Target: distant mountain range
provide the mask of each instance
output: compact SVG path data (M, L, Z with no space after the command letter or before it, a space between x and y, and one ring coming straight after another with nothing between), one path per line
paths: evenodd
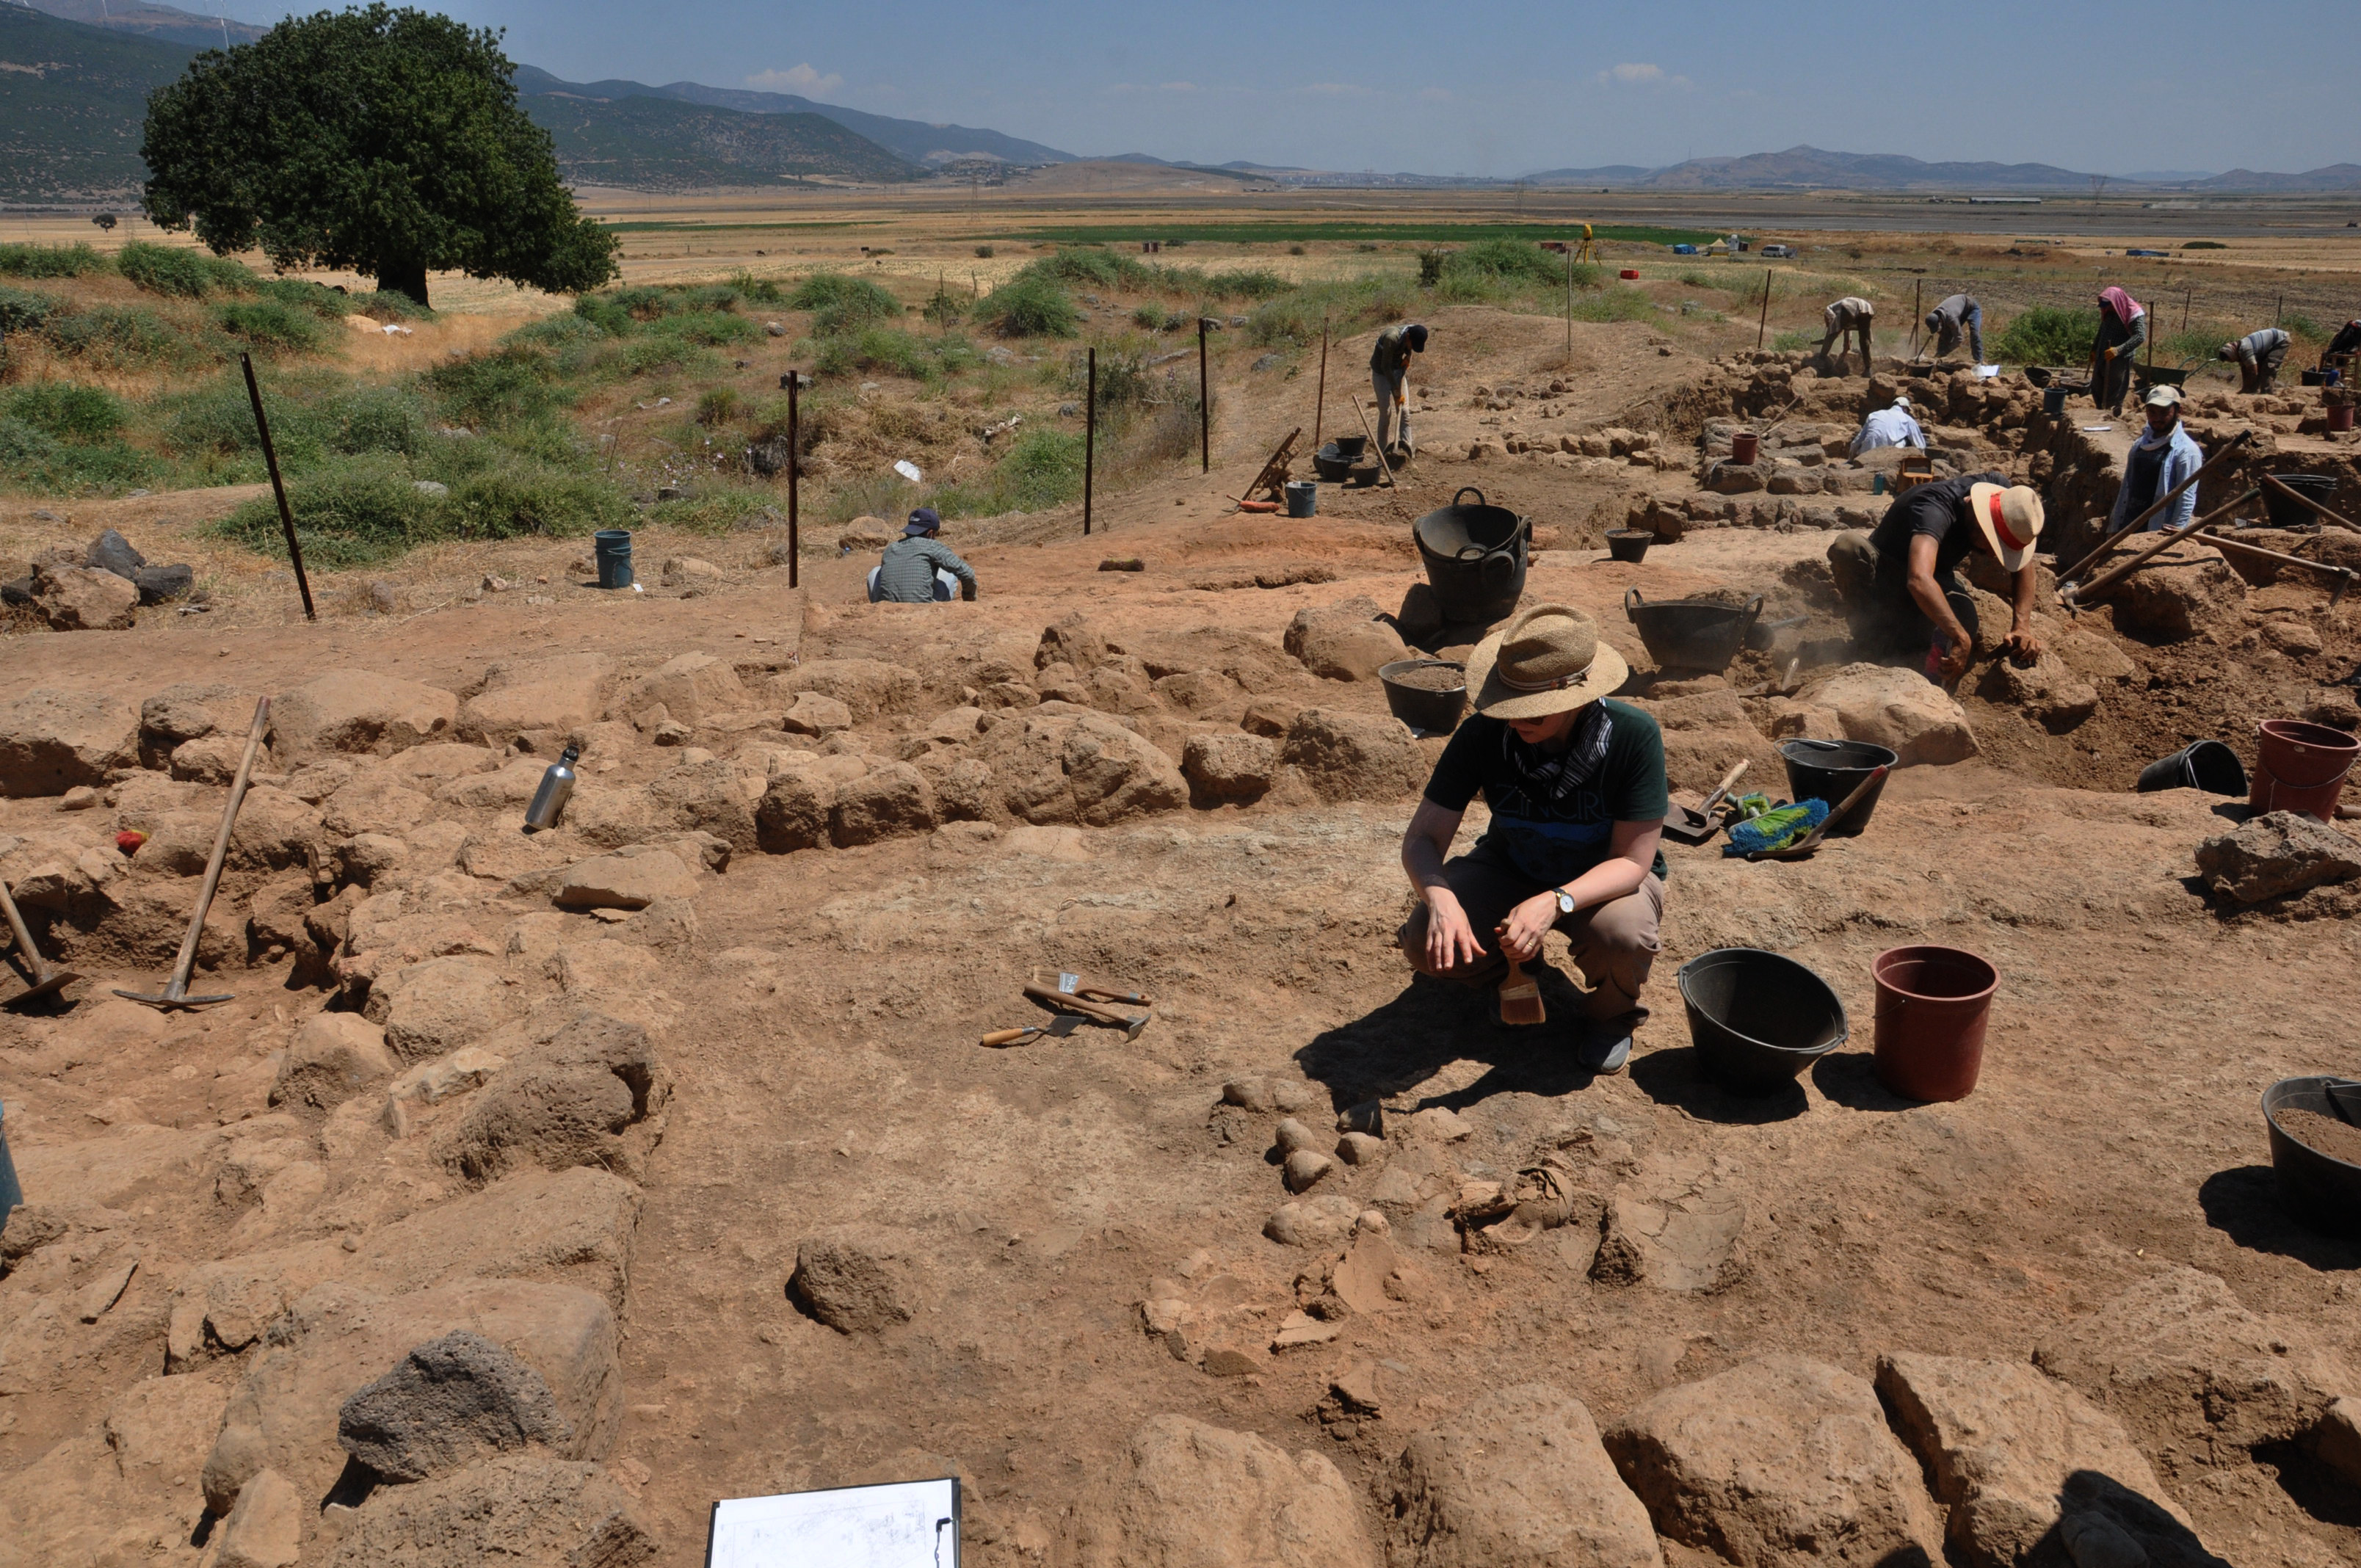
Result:
M1076 155L991 130L895 118L823 104L798 95L710 87L686 82L653 87L622 79L572 84L535 67L520 65L515 75L520 93L530 95L553 94L614 101L633 98L669 99L757 115L813 115L836 122L910 164L927 167L978 157L1016 164L1041 164L1076 160Z
M551 132L561 173L570 184L614 186L642 190L679 190L757 184L817 176L834 180L897 182L923 178L927 171L829 118L808 113L751 114L663 97L631 95L609 99L546 93L522 96L522 104L534 122Z
M194 51L182 44L59 19L19 5L0 5L0 201L21 203L128 198L146 176L139 154L148 93L180 76Z
M136 0L17 0L21 4L49 16L158 40L180 44L193 49L230 47L259 38L268 28L159 4L145 4Z
M2090 191L2094 175L2040 163L1929 162L1905 156L1838 152L1800 145L1782 152L1697 159L1655 170L1624 166L1546 170L1524 177L1531 183L1576 187L1602 185L1667 190L1703 190ZM2242 170L2210 177L2194 174L2154 174L2144 177L2102 177L2115 184L2156 183L2160 187L2239 192L2304 192L2361 189L2361 166L2347 163L2295 174L2261 173Z

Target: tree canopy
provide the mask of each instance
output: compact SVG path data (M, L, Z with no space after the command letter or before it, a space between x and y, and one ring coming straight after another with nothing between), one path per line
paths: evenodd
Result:
M151 95L141 152L150 172L142 207L160 227L190 228L217 254L259 247L276 266L351 268L425 305L429 270L455 270L567 293L592 289L615 277L618 239L578 211L558 175L550 136L524 115L498 34L422 11L378 5L286 20L251 44L198 54L183 77Z

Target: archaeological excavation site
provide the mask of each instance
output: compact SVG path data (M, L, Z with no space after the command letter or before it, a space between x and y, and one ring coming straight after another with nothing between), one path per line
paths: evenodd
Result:
M1874 357L1813 347L1833 291L1913 303L1924 235L1845 261L1862 281L1693 310L1701 285L1618 241L1598 287L1551 250L1525 303L1408 281L1326 300L1283 278L1258 302L1044 243L1016 262L1129 347L1004 333L970 363L818 362L850 288L689 284L686 267L513 321L452 309L355 333L378 403L270 368L161 410L157 430L228 429L214 457L125 434L146 479L0 495L0 882L12 910L0 1014L0 1568L677 1568L772 1561L721 1551L724 1501L952 1480L929 1560L1004 1568L2337 1568L2361 1562L2361 1103L2352 1023L2360 942L2361 453L2334 383L2259 389L2152 362L2116 407L2070 356L1981 366L1880 326ZM513 528L483 521L543 479L497 400L550 396L584 354L662 344L684 356L577 387L587 477ZM916 311L938 258L897 237L914 273L846 272ZM412 455L352 444L419 399ZM1367 367L1408 353L1399 406L1374 411Z

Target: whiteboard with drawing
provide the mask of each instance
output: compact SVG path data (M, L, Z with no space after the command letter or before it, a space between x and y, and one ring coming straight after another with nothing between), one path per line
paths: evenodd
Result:
M957 1568L960 1497L956 1477L717 1501L714 1506L706 1568Z

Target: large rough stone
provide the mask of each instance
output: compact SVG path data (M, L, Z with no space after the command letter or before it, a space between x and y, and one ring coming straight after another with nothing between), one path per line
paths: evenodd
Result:
M116 696L95 692L35 688L0 707L0 792L16 797L58 795L75 786L103 784L110 770L134 765L137 758L139 710Z
M547 730L568 735L600 719L614 676L614 661L600 652L578 652L535 660L498 662L488 668L484 688L467 699L458 711L455 728L463 738L499 745L528 731Z
M841 1226L805 1238L798 1246L796 1264L786 1287L790 1297L814 1319L846 1334L873 1333L911 1320L919 1305L914 1273L922 1250L912 1236L884 1226Z
M2071 1321L2036 1347L2035 1365L2071 1384L2124 1423L2151 1449L2170 1442L2201 1463L2243 1465L2255 1446L2302 1437L2319 1428L2344 1390L2361 1386L2349 1367L2320 1349L2295 1325L2265 1319L2246 1310L2220 1277L2173 1265L2135 1286L2099 1310Z
M1809 685L1800 695L1800 702L1835 714L1846 739L1884 746L1897 752L1902 765L1956 762L1977 755L1978 746L1964 711L1955 700L1916 671L1856 663Z
M1428 773L1424 757L1408 729L1393 718L1312 707L1296 714L1281 747L1281 761L1299 769L1313 791L1324 800L1394 800L1422 788Z
M785 707L802 693L812 692L842 703L856 721L866 721L880 715L907 711L917 706L920 689L917 676L906 667L870 659L827 659L808 661L770 680L765 690L770 700Z
M1191 735L1184 745L1181 771L1200 804L1256 800L1269 788L1279 765L1279 747L1271 739L1242 732Z
M627 1146L621 1135L663 1108L671 1084L644 1028L590 1013L558 1030L545 1044L523 1051L471 1100L463 1113L435 1133L436 1152L443 1163L479 1185L531 1165L555 1171L587 1165L632 1174L636 1149Z
M634 1568L660 1555L661 1542L635 1515L631 1497L597 1464L530 1453L503 1454L417 1485L379 1487L362 1504L324 1561L328 1568L478 1568L494 1563L523 1568Z
M928 778L909 763L894 762L838 788L831 811L830 828L832 841L840 847L851 847L931 830L939 820L932 788Z
M268 1467L254 1475L241 1490L222 1525L222 1540L214 1568L291 1568L299 1560L304 1512L302 1499L290 1479Z
M2147 1547L2151 1561L2179 1561L2175 1546L2196 1544L2186 1519L2119 1422L2067 1386L2043 1375L2028 1363L1988 1361L1905 1354L1881 1357L1876 1383L1899 1431L1931 1479L1938 1499L1950 1510L1948 1533L1954 1550L1976 1568L2016 1568L2070 1512L2098 1509Z
M346 1461L338 1429L348 1399L402 1364L412 1348L463 1330L532 1370L548 1398L548 1417L536 1429L540 1441L566 1458L601 1458L610 1445L621 1415L622 1380L614 1313L598 1296L560 1286L511 1281L478 1281L389 1298L338 1282L318 1286L297 1299L243 1375L201 1476L208 1505L225 1512L250 1479L268 1468L286 1475L307 1498L324 1497ZM441 1446L412 1419L432 1398L413 1389L397 1400L391 1388L372 1408L390 1424L362 1435L390 1458L406 1453L431 1472L438 1459L462 1462L472 1443L453 1437Z
M93 630L129 630L135 623L134 612L141 600L136 583L102 568L52 564L38 566L33 575L31 593L36 605L52 630L61 631Z
M449 691L368 671L348 669L329 672L275 698L270 714L272 751L282 763L309 761L331 752L389 754L447 734L456 720L459 699Z
M1743 1276L1747 1264L1742 1242L1747 1212L1743 1198L1714 1181L1706 1157L1651 1156L1631 1182L1619 1185L1607 1200L1602 1240L1589 1273L1594 1279L1619 1284L1644 1283L1669 1291L1709 1293L1726 1288Z
M838 699L809 689L796 693L783 717L782 727L787 733L823 737L851 729L854 719L850 706Z
M2052 733L2064 733L2079 726L2094 713L2100 700L2097 687L2081 676L2052 652L2030 666L2021 666L2004 657L1988 663L1976 689L1987 701L2016 707Z
M1362 595L1332 606L1307 608L1297 612L1283 635L1283 647L1316 676L1345 681L1374 681L1381 665L1408 656L1406 646L1393 627L1378 619L1381 612L1377 603Z
M1662 1568L1663 1557L1646 1508L1618 1476L1585 1404L1548 1384L1533 1383L1490 1391L1441 1426L1412 1436L1394 1465L1386 1530L1388 1568Z
M754 812L759 848L770 853L787 853L798 850L824 847L829 843L836 784L813 773L797 771L783 773L771 779Z
M116 529L106 528L94 537L85 553L82 564L87 566L108 571L127 580L135 579L137 570L147 565L147 558Z
M1266 1237L1283 1245L1316 1250L1340 1245L1352 1233L1362 1205L1352 1198L1333 1194L1301 1199L1283 1204L1268 1217L1262 1232Z
M1940 1562L1941 1530L1914 1461L1893 1436L1871 1384L1834 1367L1796 1356L1771 1355L1712 1377L1665 1390L1630 1412L1605 1433L1605 1442L1626 1483L1646 1506L1659 1533L1674 1541L1715 1552L1738 1568L1778 1568L1801 1559L1860 1568Z
M708 653L692 652L678 655L633 685L625 707L635 716L660 707L679 723L694 726L748 705L750 696L732 665Z
M504 1020L514 1010L500 971L478 960L462 957L444 957L398 969L373 983L364 1009L365 1017L385 1028L385 1045L406 1063L423 1060L463 1047Z
M143 566L133 574L133 580L137 588L141 606L149 606L185 597L193 589L193 568L186 563Z
M1148 740L1101 713L1062 702L1049 702L998 722L975 743L975 755L992 768L1002 810L1019 820L1038 825L1070 823L1102 827L1187 805L1188 784L1170 759Z
M384 1030L363 1016L347 1013L324 1013L306 1020L289 1047L269 1093L269 1104L324 1113L394 1075L398 1066L386 1047Z
M2139 631L2171 642L2203 634L2234 634L2243 625L2247 583L2216 554L2185 544L2171 548L2106 592L2104 599L2114 604L2117 628Z
M1376 1568L1379 1556L1363 1528L1351 1489L1330 1460L1310 1452L1292 1455L1259 1436L1220 1429L1177 1415L1157 1416L1131 1436L1104 1500L1079 1511L1076 1543L1081 1568Z
M555 895L555 903L572 908L643 909L660 898L692 898L697 890L697 881L687 866L670 850L649 849L627 855L611 855L580 862L567 868Z
M2306 814L2276 810L2248 820L2230 832L2202 841L2194 856L2200 875L2216 894L2242 905L2301 893L2317 885L2345 883L2361 875L2361 845L2340 830Z
M341 1407L336 1435L345 1451L384 1478L412 1483L457 1469L487 1453L519 1449L532 1443L562 1444L570 1434L547 1380L513 1353L473 1332L462 1328L413 1347L392 1370L356 1391Z

